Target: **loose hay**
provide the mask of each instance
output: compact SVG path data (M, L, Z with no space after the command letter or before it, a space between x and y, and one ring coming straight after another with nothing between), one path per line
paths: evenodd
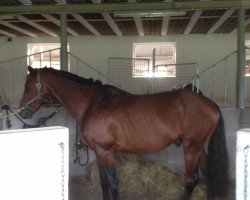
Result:
M184 175L172 172L169 168L161 165L159 161L146 160L141 156L134 154L117 153L116 156L116 166L117 174L119 182L119 190L122 191L139 192L143 193L144 192L159 193L163 196L169 196L178 198L183 192L182 181L183 176ZM194 193L193 191L192 200L204 200L206 197L205 188L204 184L201 183L196 186ZM91 183L96 186L100 184L99 174L97 164L98 163L94 162L91 167L91 171L90 175Z

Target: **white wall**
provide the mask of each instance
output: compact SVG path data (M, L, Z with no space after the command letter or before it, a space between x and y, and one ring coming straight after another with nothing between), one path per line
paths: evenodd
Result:
M193 62L198 64L200 71L208 67L229 54L237 50L237 34L216 34L204 35L198 34L196 35L179 35L157 36L148 36L142 37L130 36L126 37L110 36L104 36L100 37L94 36L69 37L68 40L71 53L87 63L105 75L107 75L108 66L108 57L117 57L132 58L133 43L138 42L176 42L177 50L177 63L182 63ZM17 104L22 89L21 87L24 83L26 72L26 58L19 60L11 64L12 69L11 73L13 77L19 77L18 84L12 83L12 87L8 86L10 80L6 75L10 73L8 68L9 64L4 66L0 64L0 93L3 97L10 96L15 99L13 105ZM0 62L9 59L27 55L27 43L56 42L60 42L58 37L19 37L13 38L11 42L7 42L7 37L0 37ZM236 62L235 57L226 64L234 66L231 76L231 85L228 86L230 100L229 101L229 106L232 106L235 102L235 80L236 74L235 70ZM220 103L224 100L219 96L224 94L223 87L217 87L220 88L217 92L215 100ZM217 72L214 74L220 74L220 77L215 77L217 83L222 82L223 72ZM250 34L246 34L246 39L250 39ZM75 63L71 63L72 67L76 65ZM207 95L212 95L210 90ZM211 77L208 76L209 81L211 81ZM13 91L10 95L8 91ZM208 81L204 80L205 84ZM2 86L5 89L1 89Z
M158 36L138 37L128 37L106 36L99 37L93 36L69 37L68 40L70 48L70 52L95 68L104 74L107 74L107 65L108 57L132 57L133 42L176 42L177 46L177 63L188 62L197 62L201 70L202 70L208 67L237 49L237 34L214 34L212 35L170 35L162 37ZM38 37L34 38L30 37L19 37L15 38L10 42L6 42L8 37L0 37L0 62L9 59L26 55L27 49L27 43L38 42L59 42L59 38L47 37ZM8 92L7 90L11 91L10 95L15 97L14 101L18 104L19 100L18 96L22 93L22 88L19 86L23 86L26 73L26 59L12 63L13 71L11 72L13 76L13 84L12 89L5 89L10 80L6 74L8 74L8 66L0 65L0 95L5 96ZM74 122L68 115L58 114L60 115L47 125L60 125L70 127L70 131L74 134L75 128ZM229 121L230 127L233 126L228 136L234 138L229 140L233 144L229 146L231 154L232 152L231 160L233 163L235 156L235 139L234 135L239 125L235 121L239 116L233 112L233 122ZM83 169L72 163L74 157L70 158L71 166L71 170L70 174L78 174ZM159 158L163 163L168 162L171 166L172 162L164 160L165 152L161 152L154 156ZM74 136L71 136L70 141L71 148L69 152L72 152ZM181 169L182 163L177 164L177 169ZM246 34L246 39L250 39L250 34ZM235 60L230 64L235 65ZM223 81L219 77L217 81ZM92 153L91 159L93 160L94 158ZM44 113L39 115L44 117ZM232 171L234 173L234 165ZM171 155L171 150L168 154Z
M223 34L201 35L170 35L162 37L163 36L150 36L140 37L130 36L126 37L110 36L103 36L101 37L91 36L69 37L68 40L70 48L70 52L101 71L106 72L107 66L107 57L132 57L133 42L177 42L177 62L197 62L202 70L237 49L237 39L236 34ZM59 37L19 37L13 38L11 42L6 42L8 37L0 37L0 62L9 59L26 55L27 51L27 43L44 42L59 42ZM246 38L250 38L250 34L246 34Z

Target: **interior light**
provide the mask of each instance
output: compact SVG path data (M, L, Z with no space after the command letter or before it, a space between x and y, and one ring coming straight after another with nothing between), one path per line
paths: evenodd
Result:
M156 17L173 16L182 16L186 15L186 12L184 11L162 11L154 10L156 11L151 10L153 11L146 11L142 12L136 11L129 11L131 12L124 11L114 12L114 16L117 17L137 17L135 16L142 17Z

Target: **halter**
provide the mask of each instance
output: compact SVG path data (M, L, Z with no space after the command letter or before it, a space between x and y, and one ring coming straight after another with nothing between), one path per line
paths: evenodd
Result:
M30 108L30 104L31 104L38 100L42 100L45 104L46 103L50 101L48 100L44 98L43 99L41 88L42 87L40 79L40 69L38 69L37 72L37 81L35 85L36 85L37 95L29 101L28 101L24 107L25 108L29 109L30 110L34 110L31 106Z

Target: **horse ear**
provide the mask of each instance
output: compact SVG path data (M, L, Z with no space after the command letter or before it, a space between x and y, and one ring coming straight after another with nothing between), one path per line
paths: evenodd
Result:
M28 66L28 70L30 74L31 73L35 71L31 66Z

